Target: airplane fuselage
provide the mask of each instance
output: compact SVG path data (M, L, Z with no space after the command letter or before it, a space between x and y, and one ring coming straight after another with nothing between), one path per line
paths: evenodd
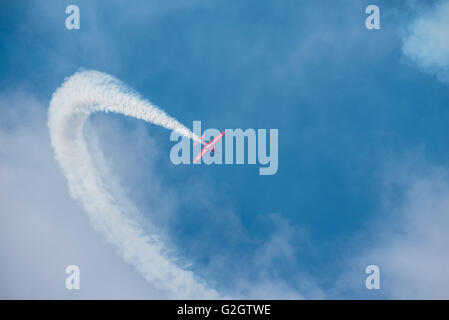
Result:
M210 143L212 142L210 141L208 142L207 143L205 147L206 150L211 151L214 149L214 145Z
M213 143L212 145L211 142L213 141L209 141L209 143L208 141L205 147L204 146L205 151L210 152L213 157L215 150Z
M201 142L204 144L204 148L203 148L198 156L194 159L194 163L197 163L198 160L206 154L211 152L211 156L214 156L215 150L214 145L224 136L225 132L223 132L211 140L207 142ZM204 135L201 137L201 141L203 139Z

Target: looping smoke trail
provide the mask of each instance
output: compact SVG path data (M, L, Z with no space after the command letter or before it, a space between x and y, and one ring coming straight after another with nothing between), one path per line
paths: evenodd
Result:
M94 227L104 235L108 241L116 246L124 260L132 265L151 283L158 289L163 290L174 298L219 298L218 293L196 278L192 272L181 269L166 255L163 244L158 240L145 235L142 229L138 224L126 217L124 212L115 202L106 189L90 157L83 135L83 126L89 115L95 112L114 112L146 121L177 132L196 141L201 140L179 122L129 89L114 77L97 71L84 71L76 73L67 79L62 86L55 91L50 102L48 123L51 141L57 161L61 167L67 179L71 196L82 203Z

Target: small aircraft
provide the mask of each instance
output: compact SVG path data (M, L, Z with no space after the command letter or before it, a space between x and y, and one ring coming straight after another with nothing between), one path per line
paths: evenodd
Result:
M225 132L224 131L222 132L211 140L207 142L204 142L203 140L205 135L204 133L201 137L201 142L204 146L204 147L194 160L194 163L199 162L197 161L203 157L203 156L209 152L210 152L212 156L214 155L215 151L214 145L225 135ZM195 141L194 146L195 146L199 143Z

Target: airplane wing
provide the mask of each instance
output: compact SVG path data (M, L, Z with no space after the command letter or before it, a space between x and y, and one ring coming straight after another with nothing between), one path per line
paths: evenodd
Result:
M222 132L213 139L214 140L209 143L212 145L212 146L216 144L225 134L224 130L223 132Z
M201 158L208 152L206 149L206 147L204 147L194 160L194 164L195 163Z
M201 136L200 141L200 143L204 145L206 145L206 144L203 140L205 136L205 133ZM195 141L193 145L194 146L196 146L199 142L197 141Z

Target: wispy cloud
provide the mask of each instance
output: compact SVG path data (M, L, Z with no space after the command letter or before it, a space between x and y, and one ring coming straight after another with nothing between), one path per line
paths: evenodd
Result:
M449 268L449 233L447 232L449 224L449 170L430 164L417 151L406 155L408 160L398 159L388 165L383 174L382 186L380 191L383 205L371 223L357 236L352 239L345 269L337 286L340 291L337 295L353 296L371 298L416 299L449 299L449 280L446 275ZM381 291L367 290L364 285L366 265L379 265L381 273Z
M438 2L430 7L424 9L420 7L420 12L416 18L411 22L409 27L403 38L403 53L413 61L418 66L424 71L436 75L442 81L449 83L449 43L448 39L449 29L449 1L445 0Z

